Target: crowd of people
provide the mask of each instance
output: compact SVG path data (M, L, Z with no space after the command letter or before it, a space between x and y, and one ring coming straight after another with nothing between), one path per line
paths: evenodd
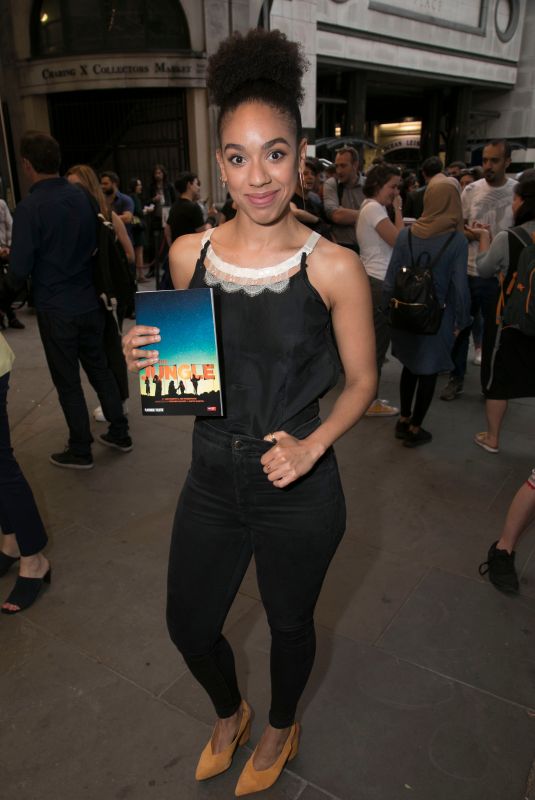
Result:
M169 565L167 620L171 638L213 703L218 721L196 767L199 781L228 770L237 747L248 740L252 710L239 690L231 647L220 631L253 554L272 637L271 660L272 699L268 723L237 784L236 795L258 792L271 786L298 749L300 730L295 711L311 670L315 655L314 608L329 564L345 529L345 505L332 444L362 417L397 417L391 433L409 450L432 442L432 433L423 426L441 373L449 376L440 396L445 403L461 396L472 334L485 399L487 429L474 435L474 444L490 454L498 454L501 425L510 399L535 396L535 342L512 299L521 289L517 276L535 253L535 178L532 171L510 178L511 149L506 140L491 141L483 148L481 168L454 162L445 167L438 155L424 160L419 175L378 158L364 174L358 151L348 145L337 151L330 175L326 163L308 156L299 109L305 60L299 47L277 31L256 31L229 38L210 59L207 87L219 110L217 159L221 182L229 189L225 204L217 208L202 203L200 177L191 170L170 181L163 165L156 164L148 194L136 176L123 194L117 173L78 163L60 177L60 146L50 135L36 131L24 134L20 147L23 169L31 187L12 219L5 203L0 202L0 256L9 266L4 284L15 293L30 283L43 348L69 432L66 449L49 455L53 466L87 471L93 467L91 420L79 377L81 364L100 401L94 417L109 424L98 442L122 454L130 453L127 372L158 364L159 329L133 324L121 338L124 319L135 318L134 298L97 291L94 265L110 240L127 264L132 288L150 278L162 253L168 250L169 285L179 289L211 287L217 295L227 410L225 417L195 420L192 465L176 509ZM12 615L29 607L52 577L43 522L11 447L6 402L14 354L0 333L0 576L20 561L17 581L1 612ZM480 568L500 590L518 591L513 551L517 540L535 513L535 472L514 498L501 536ZM378 385L388 348L401 365L398 407L379 396ZM330 414L321 421L317 403L344 372L344 383ZM417 303L407 301L408 278L427 288L425 298ZM0 310L10 328L21 328L10 300ZM433 309L434 327L418 327L414 314Z

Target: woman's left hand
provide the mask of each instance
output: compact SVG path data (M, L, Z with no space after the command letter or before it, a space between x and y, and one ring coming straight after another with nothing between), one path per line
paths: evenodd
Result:
M487 236L490 241L491 234L490 229L488 225L484 225L476 222L471 226L465 225L465 232L467 232L471 238L478 241Z
M264 440L270 442L276 440L272 448L261 457L261 463L268 478L277 488L283 488L309 472L321 455L320 448L309 443L305 440L300 440L283 431L277 431L267 435Z

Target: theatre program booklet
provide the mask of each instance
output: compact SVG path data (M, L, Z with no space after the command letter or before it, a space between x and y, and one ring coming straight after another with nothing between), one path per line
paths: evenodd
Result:
M221 416L223 412L221 389L221 377L218 353L212 288L196 288L186 290L168 290L137 292L136 297L136 324L159 327L161 340L144 348L159 350L159 362L140 370L139 381L143 416L182 415Z

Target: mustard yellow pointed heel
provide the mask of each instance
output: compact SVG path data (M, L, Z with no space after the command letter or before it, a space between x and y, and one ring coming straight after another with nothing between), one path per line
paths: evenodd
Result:
M212 736L201 754L195 773L196 780L201 781L211 778L227 770L230 766L235 752L238 746L246 744L249 739L252 716L252 710L246 701L242 700L241 707L242 715L239 727L235 737L231 743L221 752L214 754L212 751Z
M287 762L291 761L297 755L299 743L300 727L298 723L294 723L291 728L288 736L280 755L272 766L265 770L256 770L253 764L254 753L247 762L239 778L235 791L235 796L240 796L254 793L262 791L270 787L277 781Z

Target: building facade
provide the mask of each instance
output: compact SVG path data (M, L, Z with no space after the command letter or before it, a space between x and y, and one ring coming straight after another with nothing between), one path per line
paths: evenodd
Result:
M481 159L481 144L490 138L507 137L516 142L515 160L519 166L532 164L535 157L534 65L532 38L535 27L535 4L519 0L274 0L271 11L271 24L306 44L313 61L315 96L308 105L315 108L316 143L321 154L327 156L336 145L335 138L362 140L368 160L379 153L398 163L415 163L432 154L443 153L444 161Z
M0 194L13 203L25 190L18 171L15 145L24 129L49 130L61 143L65 168L80 161L119 172L124 183L139 176L148 184L154 163L163 163L171 176L186 168L199 172L206 198L222 200L215 172L216 110L208 105L205 83L207 57L230 32L260 25L283 30L291 38L302 43L309 61L302 120L312 149L329 158L340 141L355 141L368 159L380 152L397 163L412 164L441 150L446 160L477 158L485 139L505 136L515 142L515 163L531 166L535 156L535 57L530 43L535 29L535 4L521 0L181 0L23 0L0 0L0 109Z
M187 168L198 171L207 196L212 192L215 143L212 110L208 108L205 77L207 57L232 29L246 30L264 21L263 0L235 0L231 3L215 0L129 0L113 3L108 0L0 0L0 93L2 113L0 168L0 195L8 197L11 205L25 190L17 166L16 145L24 129L37 129L51 132L61 143L64 169L75 163L91 163L97 170L112 169L121 175L123 189L133 177L141 177L147 187L155 164L164 164L170 177Z

